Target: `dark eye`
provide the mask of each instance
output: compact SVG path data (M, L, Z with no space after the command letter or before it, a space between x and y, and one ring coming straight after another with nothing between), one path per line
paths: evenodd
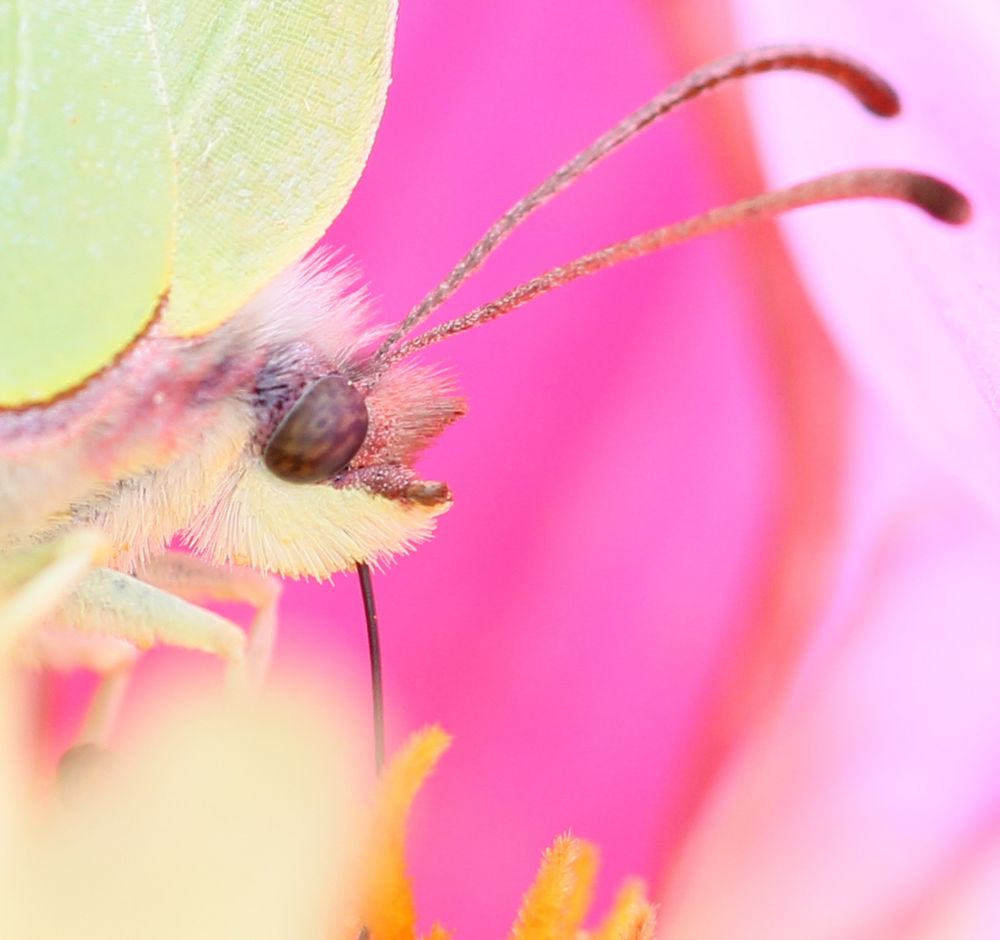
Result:
M364 443L368 427L368 411L363 397L347 380L338 375L330 375L320 380L307 389L277 426L264 450L263 457L267 468L279 478L295 483L315 483L328 479L348 464Z

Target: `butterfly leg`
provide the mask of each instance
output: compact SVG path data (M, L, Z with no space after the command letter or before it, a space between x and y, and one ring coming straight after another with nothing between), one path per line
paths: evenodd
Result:
M107 543L99 533L84 529L46 544L4 553L0 565L0 659L11 658L25 664L61 669L88 668L102 676L82 723L75 743L100 743L107 737L139 649L162 643L206 651L222 657L236 676L242 672L246 641L243 631L233 622L139 579L111 569L95 566L107 553Z
M277 609L282 587L280 580L275 577L246 568L216 566L186 553L168 551L149 560L138 574L142 579L174 594L194 602L218 601L244 603L254 608L255 612L250 628L245 661L247 678L255 689L263 679L270 661L277 625Z
M130 672L140 652L132 643L118 637L96 634L86 634L64 626L44 625L32 631L21 643L14 657L20 665L63 672L84 668L100 677L98 686L92 697L73 743L104 743L109 735L114 717L124 693Z
M85 639L118 639L142 650L157 643L204 651L218 656L226 662L232 676L242 673L246 639L243 631L232 621L132 576L108 568L98 568L88 573L55 613L55 621L85 635ZM102 680L92 699L79 734L78 743L103 740L111 727L127 681L131 660L122 656L119 668L101 672Z
M96 568L86 575L55 612L55 620L85 634L105 634L126 640L142 650L158 643L203 651L217 655L232 666L242 663L246 641L242 630L231 621L135 577L108 568Z
M137 653L134 645L148 645L152 640L214 652L229 661L233 678L254 688L265 673L273 644L281 586L280 580L248 569L216 567L185 553L168 551L147 561L132 579L122 575L108 582L114 592L121 592L121 585L128 584L131 597L125 609L113 603L114 611L103 610L100 598L95 606L92 598L82 598L84 610L104 623L108 617L128 620L127 633L111 627L116 636L78 635L68 646L90 645L82 654L80 663L103 676L85 715L76 743L102 743L107 737L125 689L131 665ZM206 601L231 601L248 604L257 610L250 628L248 643L234 624L195 604ZM153 638L143 631L151 624L161 632ZM107 588L96 591L107 599ZM109 644L121 644L121 651ZM163 619L157 622L156 610Z
M71 743L61 756L58 768L58 781L65 785L81 773L86 774L99 766L123 700L133 667L140 653L132 643L115 636L83 633L68 627L43 626L32 633L21 656L21 660L33 659L35 665L52 670L65 671L83 668L95 673L99 678Z
M140 650L158 643L203 651L219 656L228 664L230 680L242 688L244 684L246 637L241 628L231 621L190 601L165 587L111 569L99 568L89 573L56 612L56 620L82 635L83 641L123 641ZM127 684L132 659L123 654L117 661L89 662L101 674L101 680L90 702L75 743L79 745L104 743L113 724ZM111 651L90 646L89 653L109 656Z
M88 668L102 676L101 683L88 708L77 740L100 741L106 737L111 718L123 693L129 670L137 655L135 647L126 641L112 636L88 636L63 628L44 625L54 618L60 606L94 566L108 556L109 548L106 538L98 530L78 530L50 542L5 553L0 568L0 660L11 658L23 664L59 669Z
M0 561L0 661L6 659L20 647L26 634L40 623L46 621L93 567L105 559L110 551L107 541L100 531L86 529L71 532L50 542L4 552Z

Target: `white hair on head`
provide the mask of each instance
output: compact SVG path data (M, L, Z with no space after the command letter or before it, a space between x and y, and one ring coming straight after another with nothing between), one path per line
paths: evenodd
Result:
M261 349L273 348L288 344L306 342L329 358L333 367L338 367L384 335L386 327L368 327L371 317L371 304L367 287L362 284L360 271L354 260L342 256L338 250L324 249L312 253L283 272L265 286L213 335L220 343L229 344L235 339Z

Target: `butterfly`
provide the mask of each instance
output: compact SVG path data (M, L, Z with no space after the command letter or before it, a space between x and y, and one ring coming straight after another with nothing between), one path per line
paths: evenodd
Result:
M56 17L54 4L39 2L17 25L23 54L7 63L17 94L0 191L4 324L0 389L0 637L14 656L44 663L83 662L107 677L80 734L89 741L105 735L135 651L158 641L210 651L230 662L235 677L257 681L265 671L276 624L277 576L324 578L343 570L359 571L376 663L378 651L370 567L426 539L453 500L446 483L420 478L416 458L465 410L451 382L413 357L427 347L501 316L570 281L690 237L817 202L871 196L907 200L947 223L964 221L969 206L950 185L922 174L886 169L848 171L753 198L608 246L529 280L507 294L434 327L427 321L523 220L627 141L674 108L724 82L772 70L810 71L843 84L869 111L888 117L899 108L893 89L867 68L830 50L794 46L753 50L706 66L667 89L564 165L505 214L422 302L389 330L376 326L347 266L307 251L347 200L372 144L388 87L394 3L289 4L277 30L268 10L232 4L116 4ZM249 601L257 610L249 635L197 602L232 599ZM47 82L29 82L40 60ZM167 548L179 536L191 553Z

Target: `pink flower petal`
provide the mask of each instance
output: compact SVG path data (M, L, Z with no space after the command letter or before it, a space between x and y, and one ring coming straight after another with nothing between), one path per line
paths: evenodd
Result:
M914 936L930 923L987 914L975 876L988 874L997 844L1000 803L1000 686L997 682L1000 540L990 518L938 474L914 473L915 457L884 422L868 423L867 452L849 508L854 518L847 544L860 548L861 577L845 578L843 600L832 612L832 630L820 636L791 695L773 720L750 740L723 780L689 847L665 906L664 920L678 936L717 937L822 938ZM1000 928L1000 920L976 919L974 931L954 936L993 936Z
M873 4L850 0L798 3L787 0L733 0L740 42L751 44L793 40L821 42L855 54L888 76L902 93L904 116L884 124L867 116L838 92L818 87L808 79L757 81L750 91L761 148L774 181L791 182L829 170L865 164L902 165L935 172L964 189L974 203L976 218L967 229L957 232L921 219L908 209L878 205L803 213L788 219L786 229L805 278L838 346L865 383L871 386L925 454L957 476L994 513L1000 512L1000 439L997 428L1000 380L1000 343L996 317L1000 304L1000 223L996 208L1000 202L1000 125L995 119L995 90L1000 82L1000 8L989 0L971 0L945 5L926 0Z

